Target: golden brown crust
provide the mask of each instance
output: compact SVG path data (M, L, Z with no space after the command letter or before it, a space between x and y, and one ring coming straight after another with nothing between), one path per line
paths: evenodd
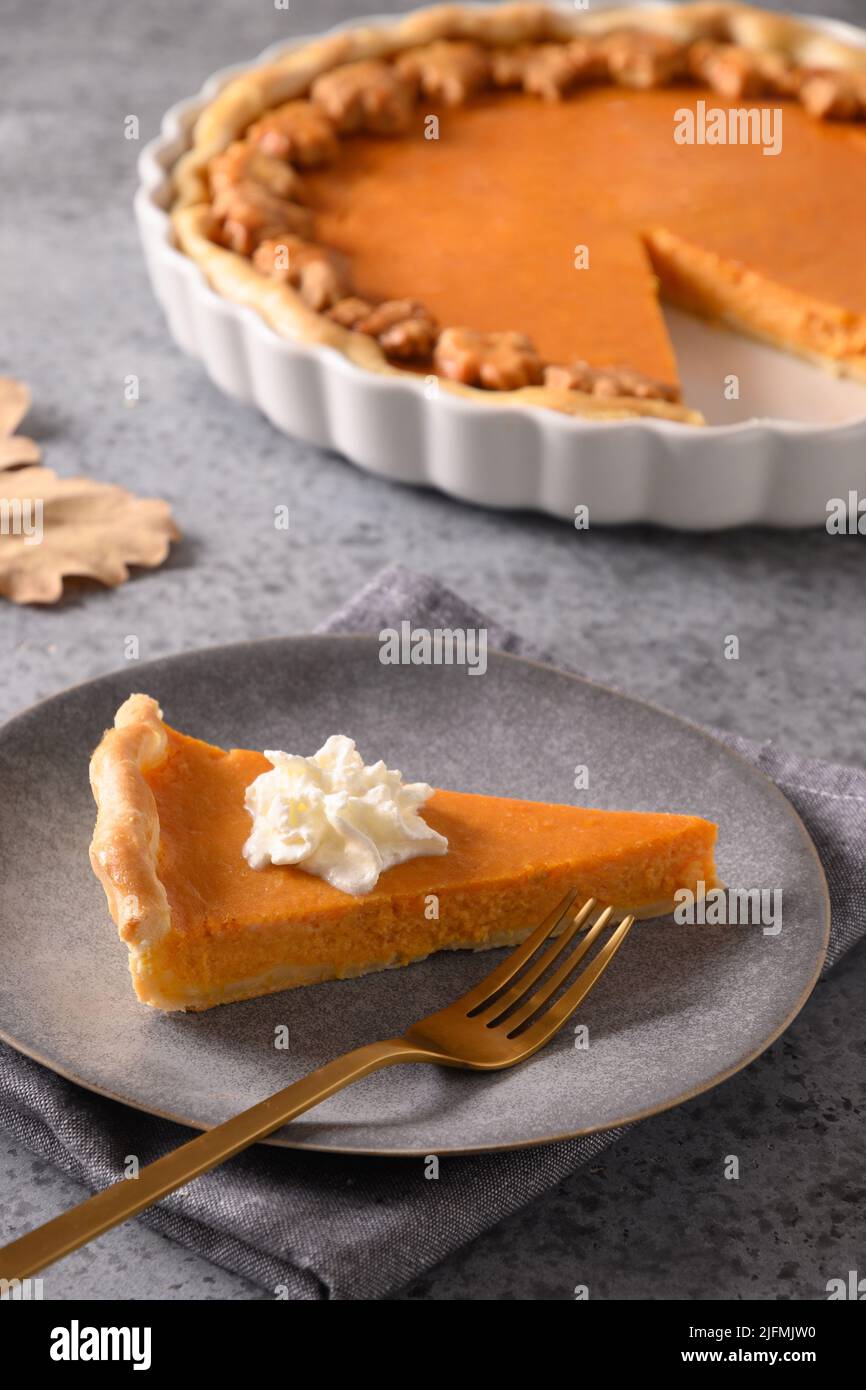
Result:
M242 255L252 255L262 241L285 235L307 237L314 231L314 216L309 208L278 197L262 185L254 182L243 182L219 189L211 204L215 225L215 237L223 244Z
M615 364L603 367L596 367L585 361L579 360L566 364L552 364L545 367L544 377L545 385L554 388L576 390L606 397L626 396L639 398L665 400L673 403L680 400L679 388L669 383L662 382L632 368Z
M130 952L130 968L138 995L144 999L141 977L150 948L170 931L171 914L166 893L157 873L159 825L156 803L143 774L166 757L167 737L158 704L148 696L134 693L117 711L114 727L105 733L90 762L90 782L99 811L90 850L90 863L104 890L112 917Z
M474 95L484 90L491 80L491 63L487 47L479 43L460 40L439 40L423 47L413 47L396 59L396 70L429 98L442 101L447 105L460 105Z
M513 331L482 333L463 327L445 329L437 342L434 360L437 370L448 379L499 391L513 390L542 383L544 378L544 364L531 340L524 334Z
M581 38L570 42L522 44L518 46L493 50L491 69L493 83L499 87L520 87L529 94L539 96L548 101L557 101L580 85L603 80L608 76L607 62L599 43Z
M816 70L803 73L799 89L799 99L809 113L819 119L847 121L857 120L866 116L866 74L855 72L840 72L832 70Z
M318 313L328 310L348 293L348 271L343 258L338 253L299 237L285 235L259 243L251 259L255 268L279 282L297 290L305 304Z
M406 131L410 124L416 92L416 84L403 78L393 66L378 60L363 60L335 68L321 75L312 85L311 97L342 135L362 131L375 134L394 135Z
M291 160L303 168L315 168L336 158L339 148L335 126L321 108L309 100L291 100L268 111L248 128L247 138L263 151L279 159Z
M175 166L173 225L181 249L197 263L214 288L225 297L257 310L278 333L298 340L328 344L368 370L389 375L409 375L390 362L378 341L311 312L292 285L268 283L243 257L210 242L207 164L276 106L305 97L316 79L342 65L390 58L445 41L485 45L503 51L527 44L588 38L601 41L620 30L633 29L682 46L702 40L772 57L786 72L788 66L866 74L866 53L791 17L724 0L701 0L654 9L628 6L596 13L553 10L542 4L503 4L483 11L450 4L417 11L386 25L360 26L292 48L273 62L249 69L231 80L202 111L194 128L192 149ZM443 389L468 393L476 400L492 395L493 403L536 404L592 418L614 419L639 413L702 424L701 416L674 403L625 397L606 399L541 386L506 392L486 391L443 380ZM671 45L659 42L655 47L673 52Z
M368 313L355 321L351 327L376 339L388 357L399 360L428 360L437 342L438 324L421 303L406 299L384 301L371 308Z
M214 158L209 165L209 179L212 195L216 197L225 190L236 187L250 181L260 184L277 197L296 202L304 202L303 181L292 165L267 153L250 140L233 142L224 153Z

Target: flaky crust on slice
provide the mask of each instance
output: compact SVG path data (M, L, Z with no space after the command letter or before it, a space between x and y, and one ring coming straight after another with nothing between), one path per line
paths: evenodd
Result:
M139 975L146 969L149 950L170 931L171 915L167 895L156 870L160 828L155 800L143 774L145 770L157 766L167 754L167 735L158 703L144 694L132 694L117 711L113 728L106 732L90 762L90 783L99 810L90 850L90 863L106 894L109 910L122 939L129 947L131 972L140 998Z

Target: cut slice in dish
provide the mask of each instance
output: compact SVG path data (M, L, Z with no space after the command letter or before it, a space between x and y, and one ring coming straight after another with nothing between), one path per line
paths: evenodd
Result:
M146 695L133 695L122 706L91 760L91 782L99 810L90 861L106 892L110 910L130 953L130 969L139 999L158 1008L198 1010L287 988L407 964L442 949L482 949L521 941L571 887L623 912L649 917L670 910L677 890L706 891L717 883L713 859L716 825L694 816L596 810L437 790L423 808L424 819L450 841L447 855L412 860L384 871L371 894L353 898L293 865L252 870L241 853L251 825L244 804L245 788L270 766L261 752L220 749L165 726L157 703Z
M660 227L646 231L644 237L650 257L668 300L697 315L726 323L746 334L828 366L866 379L866 316L788 284L776 283L764 273L740 260L727 258Z

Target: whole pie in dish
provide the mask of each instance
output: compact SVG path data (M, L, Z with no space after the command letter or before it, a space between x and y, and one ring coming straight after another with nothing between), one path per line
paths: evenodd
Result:
M220 749L167 727L155 700L140 694L127 699L92 757L91 782L99 810L90 856L128 954L135 991L142 1001L165 1010L198 1010L283 989L407 964L444 949L478 949L514 943L524 938L572 887L622 912L651 917L671 909L678 889L699 895L717 885L714 861L715 825L694 816L595 810L436 790L424 806L425 826L448 839L447 851L387 867L372 890L356 897L290 863L253 868L243 854L251 826L244 792L271 764L262 752Z
M424 9L387 25L356 27L298 47L229 81L198 116L191 149L175 166L173 225L178 244L222 296L253 308L285 337L331 346L373 373L422 374L477 401L539 405L600 419L642 415L701 422L682 400L677 368L659 296L845 374L866 378L866 53L799 21L739 4L702 3L586 12L524 4Z

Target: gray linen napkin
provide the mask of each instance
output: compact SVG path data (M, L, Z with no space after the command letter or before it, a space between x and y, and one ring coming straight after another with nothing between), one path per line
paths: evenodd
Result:
M624 1130L519 1152L451 1158L442 1164L438 1183L425 1182L419 1161L342 1157L257 1148L174 1194L140 1219L198 1254L292 1299L366 1299L385 1296L603 1152ZM124 1156L133 1152L145 1163L190 1138L190 1131L85 1091L0 1044L0 1121L28 1148L96 1190L121 1177ZM817 846L829 881L833 918L827 969L866 934L866 889L861 872L866 823L866 772L779 752L723 732L718 735L777 782L803 818ZM423 627L486 627L491 647L541 656L526 642L489 621L437 582L396 567L386 570L325 625L323 631L378 631L407 619Z

